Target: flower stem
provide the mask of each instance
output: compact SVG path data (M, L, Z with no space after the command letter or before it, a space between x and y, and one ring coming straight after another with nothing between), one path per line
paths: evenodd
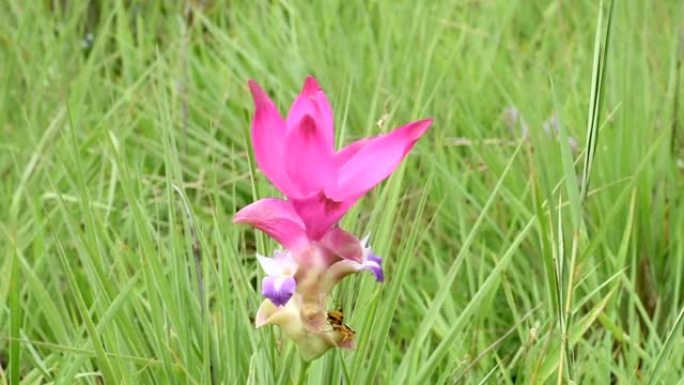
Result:
M302 360L301 363L299 376L297 384L302 385L306 383L308 379L308 370L310 366L310 362L309 362Z

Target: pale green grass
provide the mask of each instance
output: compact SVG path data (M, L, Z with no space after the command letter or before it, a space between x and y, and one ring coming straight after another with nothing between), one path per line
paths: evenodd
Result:
M181 3L108 0L96 2L7 0L0 14L0 384L386 384L684 383L684 351L684 85L684 9L680 1L616 1L613 10L590 1L334 1L230 2L193 2L191 19ZM276 245L261 234L231 224L231 214L250 201L277 193L255 168L248 137L252 105L245 81L256 78L284 111L308 74L316 75L333 103L339 144L426 116L435 117L434 126L395 175L370 194L343 220L343 226L361 237L370 232L375 252L385 257L387 281L381 286L365 275L347 280L334 294L334 303L342 305L359 337L356 351L333 351L306 367L277 329L255 330L252 320L260 299L254 252L269 253ZM551 136L542 129L554 114L559 121ZM519 114L513 125L510 106Z

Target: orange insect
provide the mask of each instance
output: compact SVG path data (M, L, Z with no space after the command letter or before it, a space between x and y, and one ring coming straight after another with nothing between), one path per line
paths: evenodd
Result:
M339 309L337 310L332 310L327 312L327 319L328 323L332 326L333 330L341 334L342 337L339 343L341 346L352 341L356 333L351 327L344 323L344 315L343 310Z

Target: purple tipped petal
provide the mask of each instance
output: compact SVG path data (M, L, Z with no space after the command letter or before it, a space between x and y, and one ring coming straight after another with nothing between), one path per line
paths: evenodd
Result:
M286 304L295 292L296 286L296 282L294 278L290 276L282 276L278 277L266 276L262 282L262 295L270 300L275 306L282 306Z
M366 260L363 264L365 269L371 271L375 277L378 282L384 282L384 272L382 268L382 259L374 254L369 254Z

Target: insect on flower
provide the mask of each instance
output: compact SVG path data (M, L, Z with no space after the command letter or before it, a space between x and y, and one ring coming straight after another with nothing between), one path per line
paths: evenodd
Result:
M333 330L341 334L341 339L339 345L343 346L347 344L352 343L356 333L350 326L344 323L344 314L341 308L336 310L331 310L327 312L327 322L331 325Z
M329 324L333 326L338 326L343 324L344 320L344 314L341 308L336 310L331 310L327 312L327 319Z

